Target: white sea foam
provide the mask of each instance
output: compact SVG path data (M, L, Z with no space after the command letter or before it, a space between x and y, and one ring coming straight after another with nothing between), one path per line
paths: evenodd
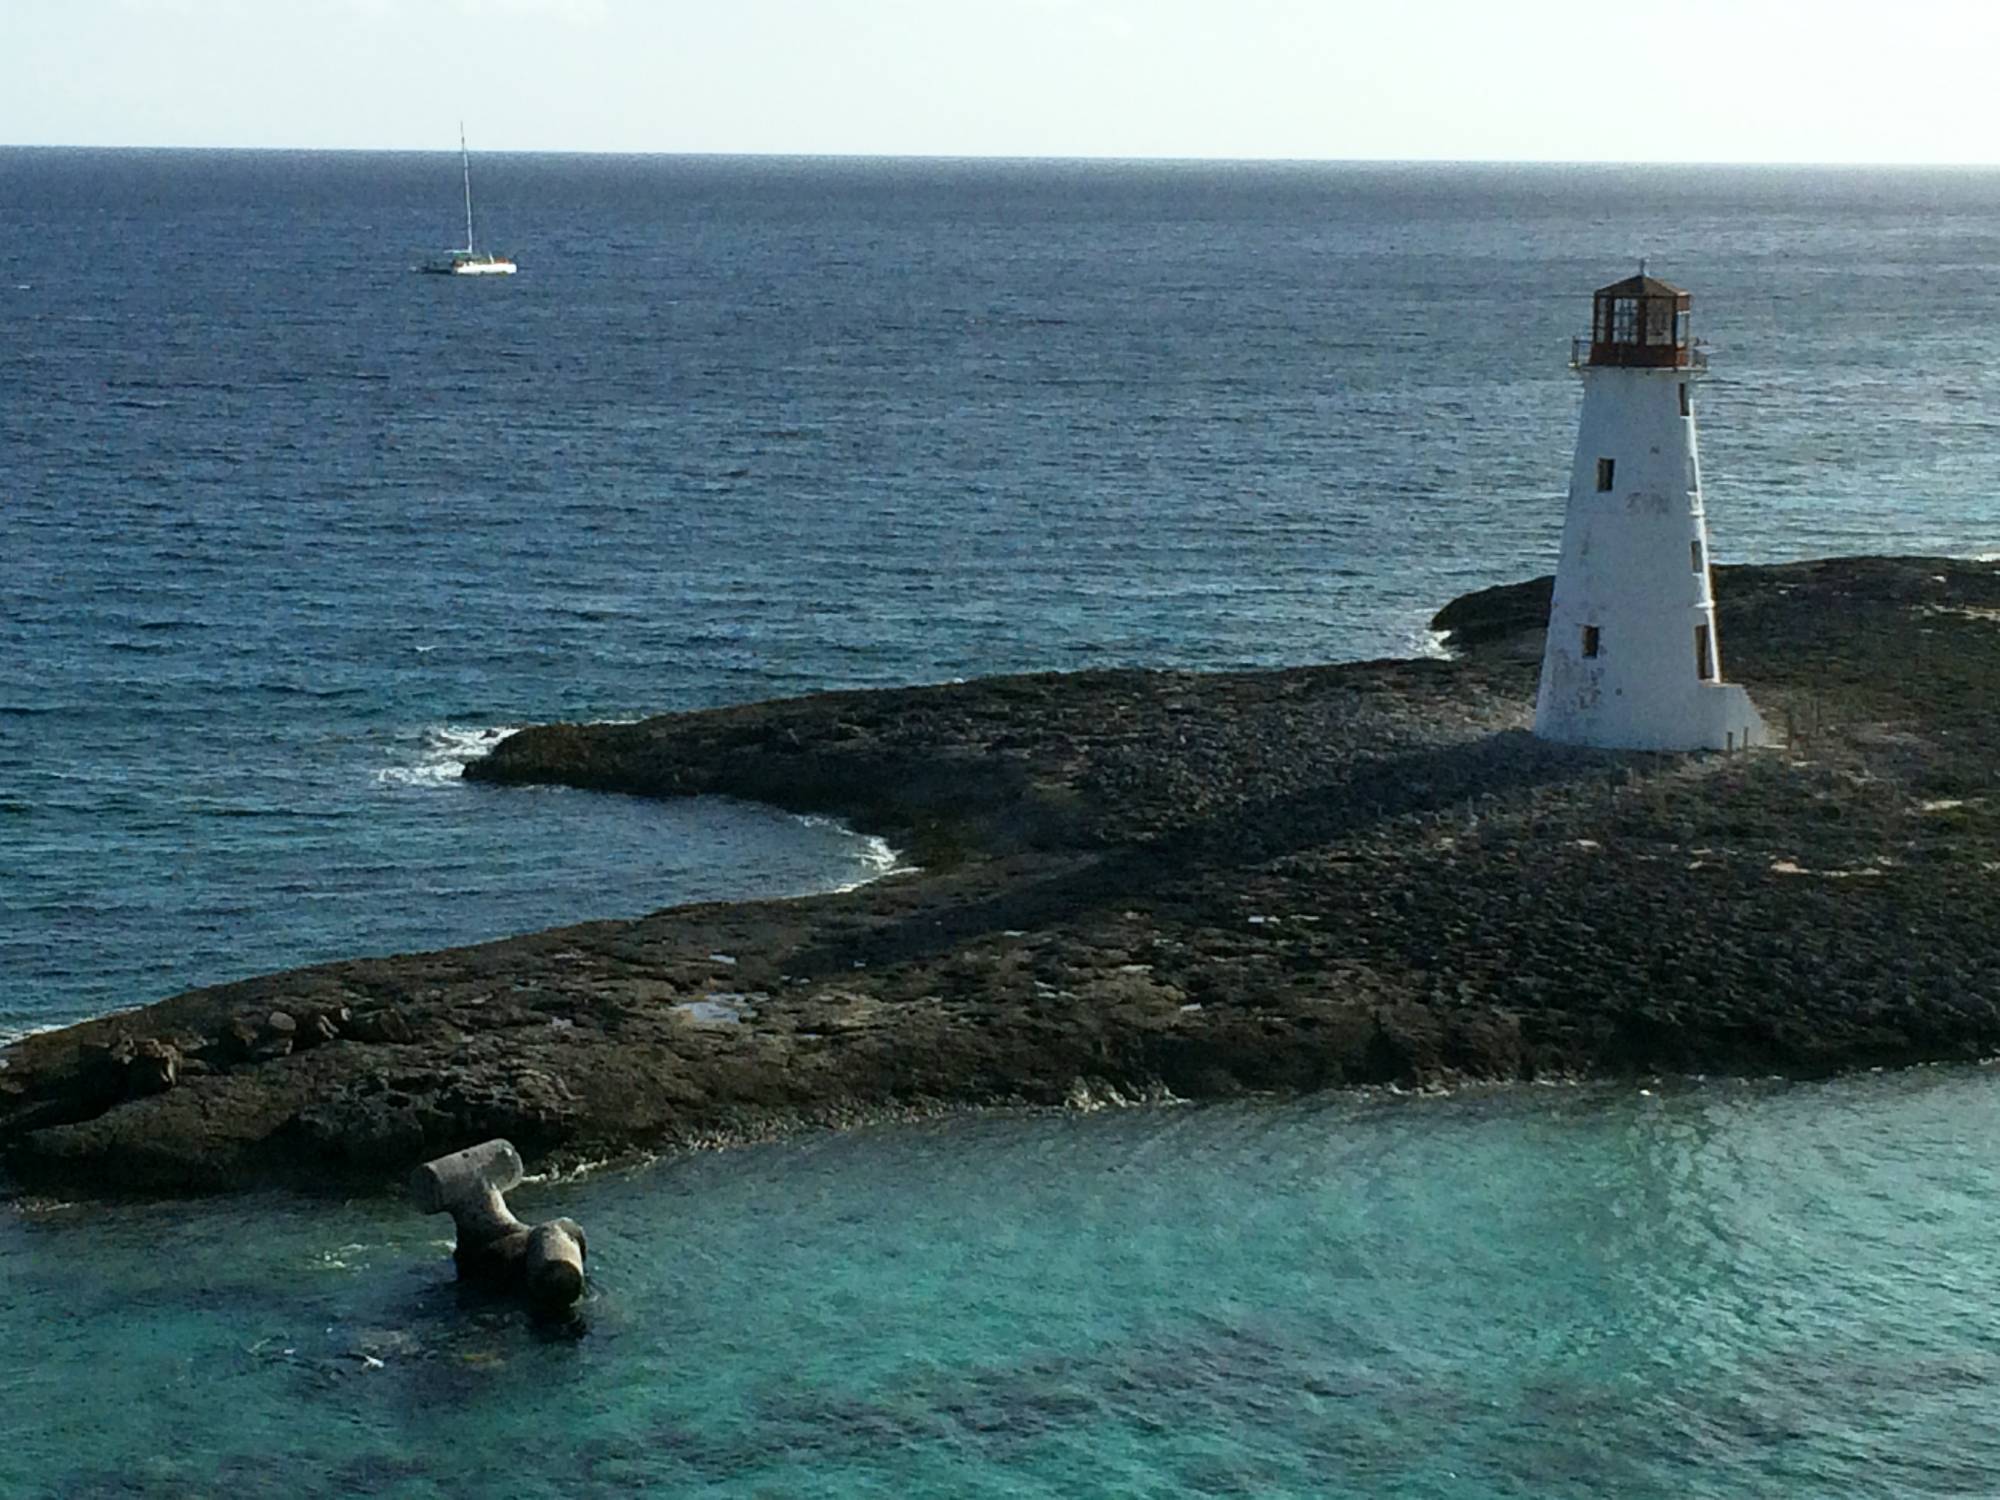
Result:
M1445 632L1424 628L1412 633L1409 639L1410 655L1417 659L1450 659L1452 655L1446 644L1447 636Z
M41 1023L23 1023L16 1025L0 1020L0 1049L33 1036L62 1029L73 1022L60 1020ZM4 1070L9 1064L6 1058L0 1056L0 1070Z
M819 815L797 815L800 823L807 827L836 829L856 841L862 872L856 879L832 888L833 893L843 893L854 890L891 874L914 872L918 867L907 863L887 841L877 836L857 833L838 819Z
M854 834L860 845L859 851L862 873L854 880L834 887L835 894L852 891L889 875L914 872L918 867L905 862L893 847L877 836Z
M417 787L441 787L458 783L467 764L489 752L499 740L519 726L480 727L448 724L428 727L411 743L399 744L393 753L401 763L376 771L374 780L381 785Z

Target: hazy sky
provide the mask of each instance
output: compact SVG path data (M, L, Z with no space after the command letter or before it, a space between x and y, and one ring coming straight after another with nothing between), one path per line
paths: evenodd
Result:
M452 143L461 114L477 148L558 150L1464 159L1992 162L2000 158L2000 4L1993 0L1669 0L1649 5L1626 0L1010 0L0 0L0 143L439 148Z

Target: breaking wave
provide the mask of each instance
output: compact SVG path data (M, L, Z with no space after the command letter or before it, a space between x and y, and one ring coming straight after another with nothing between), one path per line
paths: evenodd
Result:
M490 752L501 739L520 726L479 727L447 724L427 727L414 740L398 744L392 752L400 763L377 770L374 779L380 785L410 787L435 787L459 784L466 765Z

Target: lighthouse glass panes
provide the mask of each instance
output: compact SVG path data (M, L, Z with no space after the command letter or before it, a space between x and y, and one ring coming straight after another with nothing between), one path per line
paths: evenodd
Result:
M1680 368L1690 363L1690 295L1655 278L1639 275L1599 291L1594 298L1590 364Z

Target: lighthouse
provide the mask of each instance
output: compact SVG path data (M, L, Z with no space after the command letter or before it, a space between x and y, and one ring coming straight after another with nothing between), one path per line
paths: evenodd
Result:
M1692 391L1707 362L1690 335L1690 294L1645 273L1595 292L1590 334L1575 341L1571 360L1583 383L1582 411L1536 705L1535 734L1548 740L1610 748L1668 751L1745 748L1765 742L1766 728L1742 687L1724 683L1715 617Z

